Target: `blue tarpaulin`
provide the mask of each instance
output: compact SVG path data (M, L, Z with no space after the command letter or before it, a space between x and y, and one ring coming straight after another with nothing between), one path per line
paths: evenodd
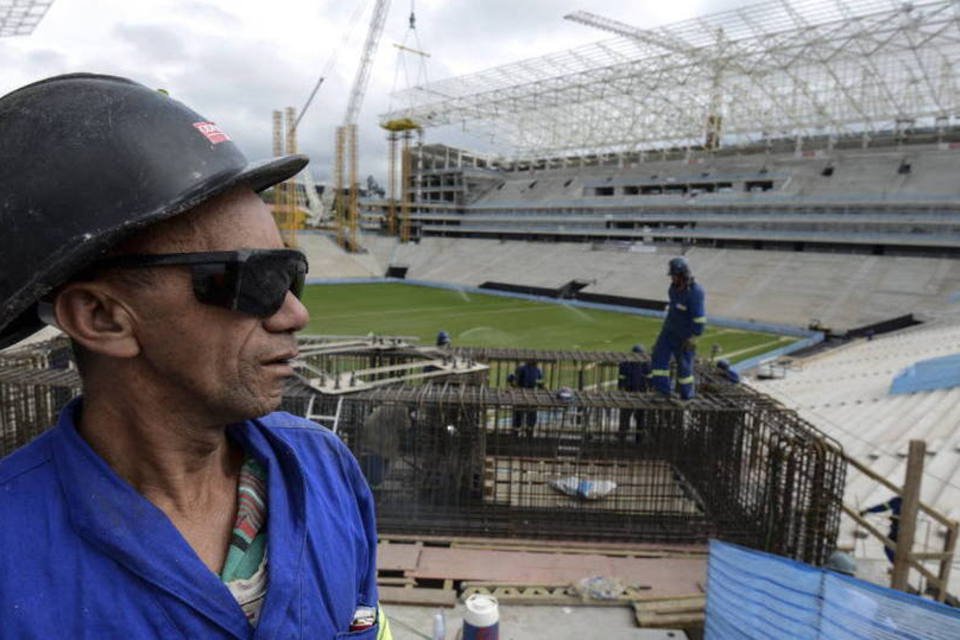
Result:
M796 640L862 640L910 638L920 640L941 640L960 638L960 610L918 597L781 557L711 540L708 567L705 631L707 640L773 639Z
M889 392L894 395L949 388L960 386L960 353L916 362L898 373L894 378Z

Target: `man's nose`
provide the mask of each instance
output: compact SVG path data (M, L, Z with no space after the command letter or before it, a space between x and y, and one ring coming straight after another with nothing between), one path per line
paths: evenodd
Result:
M310 319L309 312L302 302L292 293L288 291L281 307L276 313L264 320L264 325L267 330L273 332L283 332L285 333L301 331L308 323Z

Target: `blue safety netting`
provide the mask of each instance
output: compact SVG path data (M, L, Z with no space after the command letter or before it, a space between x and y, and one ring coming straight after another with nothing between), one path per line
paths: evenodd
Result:
M949 388L960 386L960 353L916 362L898 373L894 378L889 392L894 395Z
M708 570L705 631L707 640L749 639L820 640L893 640L902 638L940 640L960 638L960 610L918 597L781 557L711 540Z

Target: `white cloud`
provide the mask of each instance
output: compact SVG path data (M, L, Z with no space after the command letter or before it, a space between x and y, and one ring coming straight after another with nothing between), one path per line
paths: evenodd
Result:
M163 87L202 114L220 123L252 159L269 155L272 147L271 110L302 105L325 63L336 50L337 62L299 128L300 149L312 157L312 171L323 179L329 178L335 128L341 122L366 31L372 0L364 0L365 11L352 23L359 2L288 0L102 0L58 0L32 35L0 40L0 95L37 79L67 72L90 71L126 76L150 86ZM604 33L561 19L569 11L584 9L647 28L704 13L708 7L727 8L738 0L679 0L669 3L625 3L619 0L562 0L422 0L417 3L417 30L422 46L430 52L429 79L463 74L599 40ZM394 86L396 50L391 44L404 40L410 3L393 3L376 58L360 121L361 174L385 175L386 144L375 118L389 107L389 93ZM352 24L352 38L344 40Z

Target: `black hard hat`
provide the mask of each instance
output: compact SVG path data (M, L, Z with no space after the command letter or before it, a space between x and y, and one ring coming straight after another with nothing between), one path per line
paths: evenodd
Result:
M0 230L0 348L8 346L43 327L36 313L37 300L139 229L184 212L236 186L245 185L259 192L298 173L308 162L305 156L293 155L250 164L221 128L165 94L124 78L83 73L58 76L30 84L0 98Z

